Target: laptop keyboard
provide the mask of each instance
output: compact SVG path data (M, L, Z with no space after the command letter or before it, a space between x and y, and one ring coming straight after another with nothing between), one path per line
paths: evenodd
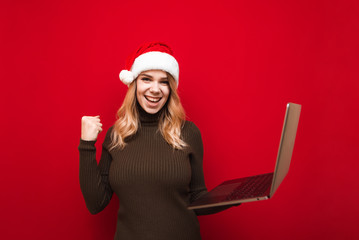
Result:
M250 198L263 196L268 195L269 195L269 187L271 186L273 175L273 173L267 173L269 174L264 174L256 176L245 178L242 184L236 188L235 188L231 194L227 196L226 201L230 201L234 200Z

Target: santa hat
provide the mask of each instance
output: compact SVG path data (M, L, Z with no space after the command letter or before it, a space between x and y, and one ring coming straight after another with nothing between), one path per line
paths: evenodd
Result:
M178 85L179 70L179 66L177 60L173 57L173 53L169 46L161 42L149 42L151 43L146 43L140 46L137 51L128 57L125 67L125 69L120 72L119 77L124 84L129 85L134 81L141 72L149 70L162 70L172 75Z

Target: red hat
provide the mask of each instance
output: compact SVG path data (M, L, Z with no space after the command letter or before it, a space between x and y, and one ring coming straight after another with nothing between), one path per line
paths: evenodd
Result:
M164 43L160 42L150 42L144 44L139 47L137 51L130 55L127 60L125 67L125 69L120 72L119 77L122 82L127 85L133 82L141 72L149 70L162 70L172 75L178 85L179 70L179 66L177 60L173 57L173 53L169 46Z

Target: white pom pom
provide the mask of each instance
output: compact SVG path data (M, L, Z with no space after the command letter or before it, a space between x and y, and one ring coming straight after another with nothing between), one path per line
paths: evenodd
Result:
M132 72L127 70L122 70L119 75L120 80L125 84L128 85L133 82L134 78L134 76Z

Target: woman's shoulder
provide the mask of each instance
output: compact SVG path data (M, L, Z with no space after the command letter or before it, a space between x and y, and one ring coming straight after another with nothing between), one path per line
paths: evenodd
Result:
M201 138L201 134L200 130L196 125L196 124L191 121L186 120L183 127L182 132L185 139L197 138Z
M106 135L105 139L110 139L112 135L112 130L113 132L114 125L113 125L109 127L106 133Z
M112 142L112 133L114 126L112 125L113 126L109 127L107 131L105 136L104 143L105 146L109 146Z
M186 121L183 128L182 133L183 140L188 144L190 151L198 152L202 151L203 147L202 138L200 130L197 126L196 124L191 121Z
M199 128L198 128L194 122L187 120L186 120L184 124L183 130L191 131L200 132Z

